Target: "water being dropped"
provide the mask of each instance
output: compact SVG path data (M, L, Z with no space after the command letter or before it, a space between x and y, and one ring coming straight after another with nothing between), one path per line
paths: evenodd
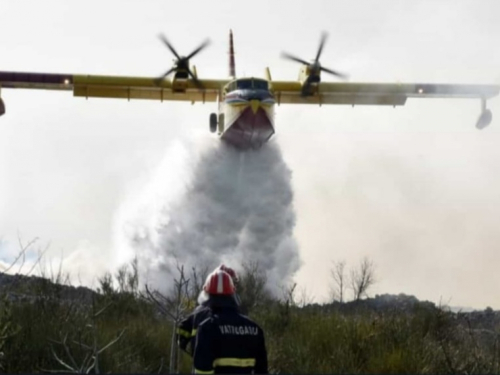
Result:
M136 201L128 206L122 213L118 228L120 242L139 258L142 273L146 275L148 282L159 288L175 275L177 263L183 265L188 270L193 267L210 269L223 262L238 269L245 262L255 262L267 273L269 289L277 291L287 283L298 269L300 263L297 244L293 236L295 221L291 180L291 172L285 163L277 144L271 142L258 150L240 151L214 139L192 139L177 143L167 154L164 161L151 178L148 186L138 193Z

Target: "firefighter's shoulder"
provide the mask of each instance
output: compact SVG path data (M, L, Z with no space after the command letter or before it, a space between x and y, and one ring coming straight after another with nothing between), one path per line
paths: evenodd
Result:
M200 322L204 320L209 316L210 312L209 308L203 305L199 305L185 318L180 322L178 332L180 334L187 337L194 336L196 329Z

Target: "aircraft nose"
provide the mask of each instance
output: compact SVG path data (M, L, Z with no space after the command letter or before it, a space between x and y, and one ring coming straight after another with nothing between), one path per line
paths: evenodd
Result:
M254 100L250 100L250 106L252 110L253 113L255 114L260 106L260 100L258 99L252 99Z

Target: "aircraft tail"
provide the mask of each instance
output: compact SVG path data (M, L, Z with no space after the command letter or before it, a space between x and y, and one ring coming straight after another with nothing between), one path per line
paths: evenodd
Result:
M236 78L235 67L234 49L233 42L233 37L232 30L230 30L229 37L229 76L232 78Z

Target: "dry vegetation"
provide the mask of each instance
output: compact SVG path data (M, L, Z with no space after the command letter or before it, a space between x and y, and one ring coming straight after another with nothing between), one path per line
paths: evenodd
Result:
M358 268L349 273L345 272L345 264L339 262L333 269L337 300L330 304L318 305L295 300L295 285L284 291L281 298L272 297L265 289L265 275L256 264L246 265L238 288L245 312L265 329L271 373L500 373L500 348L496 314L489 309L480 317L467 314L456 314L408 296L391 297L381 296L377 299L362 298L373 281L373 265L365 259ZM112 274L102 276L97 291L58 285L46 279L8 276L0 274L0 372L15 373L50 372L81 373L190 373L190 357L177 352L172 333L176 323L194 308L197 295L206 271L185 270L179 266L178 276L172 283L170 292L166 294L140 287L136 262ZM52 279L65 280L59 271ZM345 303L348 290L352 300Z

